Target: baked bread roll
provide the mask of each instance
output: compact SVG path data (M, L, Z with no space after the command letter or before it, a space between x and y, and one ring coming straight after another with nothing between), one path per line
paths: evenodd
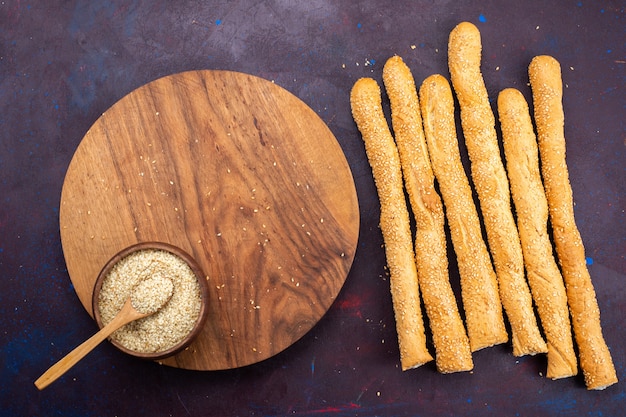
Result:
M442 194L453 245L457 258L461 282L461 297L466 320L467 331L472 351L506 342L508 338L504 323L496 276L483 238L479 219L472 196L472 191L461 161L456 132L453 96L448 82L442 75L430 75L422 84L419 91L419 97L425 135L433 171Z
M397 149L382 110L380 89L376 81L370 78L361 78L355 83L352 89L350 99L353 117L364 141L367 157L371 166L380 201L380 225L384 240L387 263L390 274L390 285L400 352L401 365L403 370L417 367L433 359L426 346L426 339L419 294L418 279L412 242L408 210L406 204L400 162Z
M495 127L495 120L489 101L487 92L480 69L481 57L481 42L480 33L474 25L468 22L462 22L450 32L448 61L452 84L459 102L462 128L471 164L471 175L479 200L489 246L498 280L501 301L511 326L513 354L517 356L547 352L547 346L540 333L534 311L530 290L525 278L522 248L510 205L510 196L508 180L501 158Z
M564 133L564 115L562 103L562 91L561 68L557 60L549 56L536 56L529 65L529 75L532 92L542 172L556 250L565 283L575 338L579 352L579 359L587 388L596 390L605 388L618 381L611 355L602 334L599 309L594 288L587 268L583 243L574 219L573 198L565 156L566 149Z
M457 302L449 281L443 206L439 195L434 186L434 179L422 126L419 102L414 79L409 68L399 56L393 56L387 61L383 69L383 81L390 100L393 131L400 158L405 186L416 224L415 253L419 286L429 320L436 356L436 367L442 373L469 371L474 367L468 337L458 309Z
M562 276L553 255L553 250L547 228L548 214L548 205L541 179L536 138L527 103L521 92L511 87L500 92L497 103L506 160L506 165L514 204L517 215L517 222L529 284L547 340L547 378L557 379L576 375L578 371L576 355L574 351L566 292Z

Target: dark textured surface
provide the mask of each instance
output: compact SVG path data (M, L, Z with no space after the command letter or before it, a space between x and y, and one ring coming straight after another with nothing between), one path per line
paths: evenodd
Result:
M447 76L447 34L464 19L477 24L483 36L483 72L492 101L503 87L519 87L529 99L526 69L533 55L552 54L562 63L568 161L576 205L576 213L601 311L605 335L621 380L626 379L623 319L626 314L625 274L624 177L624 84L626 53L624 46L624 4L619 1L502 2L488 1L270 1L33 1L5 0L0 3L0 293L0 414L10 416L135 416L319 415L496 416L621 416L626 405L624 381L601 392L587 392L581 376L558 381L546 380L544 357L514 358L508 344L476 353L474 373L439 375L432 364L401 373L378 218L378 200L360 136L350 115L349 90L359 76L381 79L382 65L390 55L400 54L412 69L417 82L437 71ZM65 170L81 138L102 112L133 89L162 76L190 69L227 69L253 74L277 82L311 106L333 130L351 165L360 202L361 233L354 266L337 301L317 326L296 344L273 358L249 367L223 372L191 372L138 361L104 344L46 391L38 392L32 383L47 367L95 331L95 325L80 304L67 275L58 230L58 206ZM450 279L459 280L453 266Z

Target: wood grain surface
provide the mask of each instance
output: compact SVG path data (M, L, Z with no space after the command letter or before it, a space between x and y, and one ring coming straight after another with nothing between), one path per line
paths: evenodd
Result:
M184 351L161 362L167 365L188 369L213 370L234 368L261 361L287 348L312 328L332 304L345 281L354 257L359 230L359 208L353 178L341 148L326 124L305 104L283 88L260 78L228 71L190 71L161 78L135 90L107 110L87 132L72 159L63 184L60 212L61 240L69 274L80 301L91 315L91 295L99 270L121 249L147 240L172 244L191 254L205 271L210 289L208 320L198 338Z

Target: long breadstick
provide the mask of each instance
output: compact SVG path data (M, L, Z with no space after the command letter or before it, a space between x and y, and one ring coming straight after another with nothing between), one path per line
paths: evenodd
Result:
M350 99L353 117L365 143L366 153L371 166L380 201L380 224L385 245L387 262L390 274L390 284L400 351L401 367L405 370L417 367L433 359L426 347L425 332L419 295L418 280L411 235L408 211L405 200L400 161L397 150L382 110L380 89L376 81L370 78L361 78L355 83L352 89Z
M537 129L542 173L557 254L565 282L575 339L579 349L579 359L588 389L603 389L617 382L617 376L610 353L602 334L599 309L594 288L586 264L583 242L574 219L573 199L568 170L565 159L564 114L562 103L562 85L560 64L552 56L537 56L530 62L529 75L533 97L535 121Z
M504 323L496 276L491 263L486 245L483 239L479 220L468 179L462 166L456 133L453 96L448 82L442 75L432 75L425 80L420 87L419 94L424 131L433 170L443 197L453 245L457 258L461 282L461 293L468 334L472 351L506 342L508 338Z
M540 174L537 144L527 103L520 91L509 88L500 92L497 103L506 160L506 165L513 199L517 215L517 222L527 274L532 293L546 337L548 346L547 361L547 377L555 379L577 375L577 359L574 351L566 292L562 276L555 260L547 228L548 214L548 206Z
M521 245L510 205L510 196L508 180L501 158L495 127L495 119L489 103L487 92L480 69L481 55L481 43L480 34L476 26L468 22L462 22L453 29L449 38L449 53L448 58L452 84L460 104L461 123L467 148L471 163L471 175L478 195L490 250L496 271L500 293L500 297L511 326L512 334L513 355L518 356L547 352L547 346L540 333L533 308L531 293L525 278Z
M468 371L474 367L468 338L461 318L453 291L449 281L443 206L439 195L434 186L434 179L422 126L418 98L414 79L408 67L399 56L394 56L387 61L383 69L383 80L390 100L393 129L398 150L406 188L416 224L415 253L419 286L429 320L436 354L436 364L439 371L445 373Z

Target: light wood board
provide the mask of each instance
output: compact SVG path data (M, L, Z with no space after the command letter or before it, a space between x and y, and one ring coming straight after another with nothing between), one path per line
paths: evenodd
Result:
M71 281L82 304L92 316L91 300L94 283L102 267L116 252L139 242L158 241L176 245L196 258L210 282L209 316L201 334L185 351L162 361L165 365L196 370L228 369L252 364L273 356L298 340L317 323L335 300L350 270L358 241L359 215L357 196L349 166L333 134L312 109L288 91L264 79L235 72L206 70L185 72L158 79L128 94L103 114L88 131L76 151L67 172L61 196L60 219L62 245Z

